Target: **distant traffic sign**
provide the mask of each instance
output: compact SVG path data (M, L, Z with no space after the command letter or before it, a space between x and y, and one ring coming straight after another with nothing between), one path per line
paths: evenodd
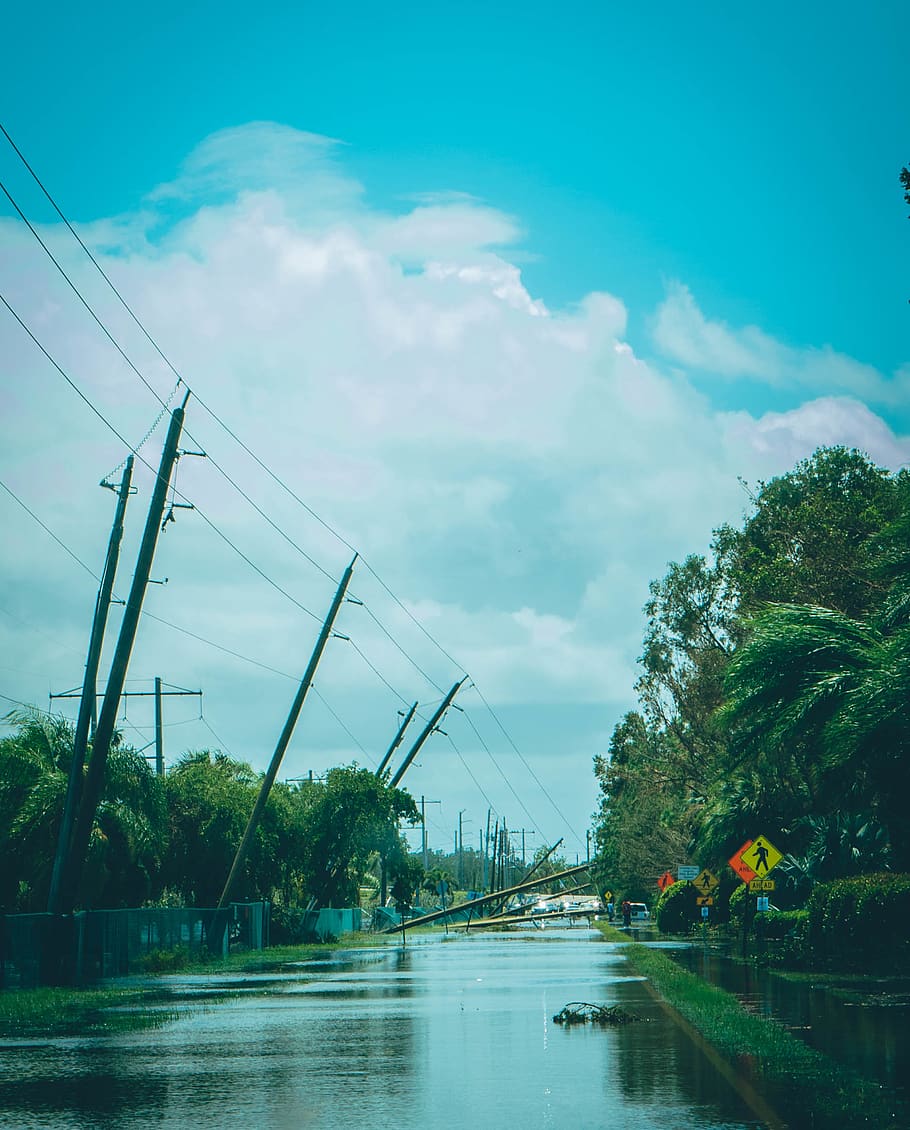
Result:
M739 876L743 881L747 883L756 877L756 873L742 858L745 853L751 848L753 841L747 840L730 858L728 862L731 867Z
M699 906L714 906L714 901L713 897L707 896L698 896L695 903Z
M672 873L668 870L658 878L657 883L660 890L664 891L676 881Z
M681 881L693 880L699 875L701 868L696 865L680 865L677 865L677 878Z
M741 852L741 861L758 877L766 876L783 858L783 854L761 834L746 849Z
M749 889L752 893L773 891L777 888L774 880L762 879L754 879L749 882Z

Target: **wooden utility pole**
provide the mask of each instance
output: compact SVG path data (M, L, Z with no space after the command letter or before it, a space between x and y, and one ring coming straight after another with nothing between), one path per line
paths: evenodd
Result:
M393 776L390 782L390 787L396 787L411 764L424 743L433 731L463 684L467 681L467 675L452 687L418 738L413 745L399 768Z
M151 500L133 579L125 610L94 738L71 846L59 897L59 908L65 912L72 909L77 898L97 806L102 792L107 758L115 727L116 713L124 683L160 531L171 474L177 458L177 449L189 395L188 391L182 404L172 415Z
M274 782L326 644L331 634L336 617L347 590L357 557L356 553L341 579L292 705L289 714L273 755L219 901L210 937L210 944L219 940L223 930L222 913L230 901L236 884L244 866L271 789Z
M406 729L413 717L419 703L415 701L410 708L399 728L396 735L381 762L376 772L376 777L381 778L387 767L393 753L400 744L402 740Z
M75 817L80 798L83 772L89 729L95 717L96 687L102 647L122 540L126 504L131 491L131 481L134 458L132 454L126 460L119 488L110 487L117 490L117 504L108 545L105 563L97 596L86 662L63 814L53 866L47 908L49 913L58 913L62 878L69 852Z

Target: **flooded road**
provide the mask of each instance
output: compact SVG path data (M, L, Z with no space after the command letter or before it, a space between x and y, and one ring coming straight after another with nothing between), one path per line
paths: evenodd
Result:
M910 1124L910 980L846 977L819 978L818 982L788 978L704 946L687 944L668 951L683 967L736 996L747 1010L779 1021L798 1038L860 1076L877 1082L891 1095L902 1126Z
M346 1128L516 1127L525 1130L614 1127L618 1130L743 1130L763 1125L631 973L618 948L584 928L502 936L453 935L390 946L336 952L324 959L265 975L226 978L175 976L165 979L186 1014L159 1029L104 1037L0 1044L0 1125L5 1127L106 1128ZM556 1026L552 1016L571 1000L619 1005L645 1019L614 1029ZM211 988L238 994L211 1007L198 1003Z

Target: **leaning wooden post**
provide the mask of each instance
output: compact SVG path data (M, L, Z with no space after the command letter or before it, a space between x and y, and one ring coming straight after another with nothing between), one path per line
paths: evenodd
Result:
M210 950L214 941L220 941L226 921L224 912L231 899L235 886L244 866L271 789L274 782L326 644L331 634L336 617L346 592L357 557L356 553L342 577L289 713L261 787L219 901L210 931L209 942Z

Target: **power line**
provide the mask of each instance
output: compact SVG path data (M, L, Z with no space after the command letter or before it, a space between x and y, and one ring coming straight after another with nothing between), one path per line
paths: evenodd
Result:
M202 712L199 719L219 743L222 752L226 752L232 758L235 756L215 731Z
M385 686L406 706L410 705L405 697L398 692L371 661L352 638L347 638L353 648L361 657L365 663L376 675Z
M314 510L244 442L201 396L190 387L150 333L74 228L56 201L1 122L0 130L41 191L135 324L173 375L189 389L198 403L249 456L260 468L316 521L352 552L358 552L352 544ZM424 635L454 667L463 670L461 666L428 630L391 589L363 556L358 554L365 568ZM73 285L15 202L9 197L17 211L69 282ZM160 402L159 396L111 337L112 342L130 366ZM289 542L312 564L327 576L332 577L288 537ZM74 286L74 291L107 335L111 336ZM242 494L270 524L275 525L242 490ZM214 464L221 473L227 475L218 465ZM274 526L285 538L284 532Z
M486 802L488 807L495 810L496 806L492 802L479 782L468 764L453 740L449 734L444 734L458 757L469 776Z
M298 677L251 658L206 638L143 609L141 615L198 641L250 664L296 682ZM89 566L76 555L27 505L21 498L17 495L0 478L0 485L29 515L79 566L100 583L100 579Z
M465 718L479 740L482 747L501 776L515 799L530 821L537 834L542 834L536 821L516 791L510 779L494 756L465 710L462 708Z
M581 845L582 841L572 824L558 806L539 779L510 735L477 685L472 682L472 686L502 733L505 737L531 776L537 784L574 838Z
M59 538L45 524L9 486L0 478L0 485L14 501L18 503L29 515L72 559L96 581L100 583L100 577L84 562Z
M116 428L85 395L43 345L1 293L0 300L16 321L51 364L103 424L130 450L135 452L138 458L148 469L157 474L156 470L126 439ZM321 617L305 606L270 577L243 552L199 507L194 505L193 510L209 527L215 533L263 579L308 616L321 623ZM187 502L186 495L175 489L174 494Z
M325 707L348 736L371 763L372 767L375 769L378 763L373 755L369 753L366 749L351 731L336 712L329 704L323 695L319 692L315 686L310 687L313 694L322 702Z
M363 606L366 612L390 641L423 677L427 682L442 694L444 694L443 688L421 667L404 649L385 627L368 605L364 603Z

